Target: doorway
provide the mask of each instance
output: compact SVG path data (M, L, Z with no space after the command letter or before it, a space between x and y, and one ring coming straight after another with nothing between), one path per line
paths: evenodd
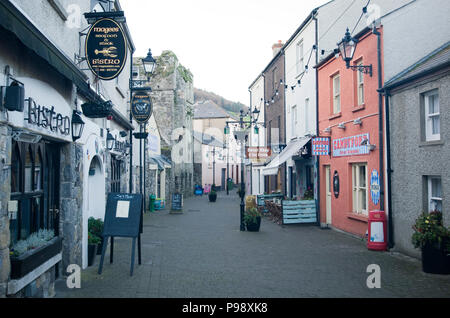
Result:
M325 173L326 179L325 183L326 189L326 222L327 226L332 224L332 220L331 201L332 196L331 189L331 170L330 166L325 166Z
M105 179L101 162L98 156L94 156L91 162L89 167L88 182L88 216L91 217L103 219L105 212Z
M221 169L222 173L221 186L222 190L225 190L226 180L226 168L223 168Z

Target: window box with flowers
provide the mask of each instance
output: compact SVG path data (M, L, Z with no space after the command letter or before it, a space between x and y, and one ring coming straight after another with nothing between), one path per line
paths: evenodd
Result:
M11 270L11 279L20 279L40 266L62 251L62 239L59 237L55 237L53 230L40 230L37 232L32 234L26 239L19 241L12 246L10 254Z
M439 211L433 211L429 213L423 213L417 218L414 226L413 227L414 232L412 236L412 242L415 248L421 248L422 256L422 268L424 272L436 274L450 274L450 229L443 226L442 217L442 213Z

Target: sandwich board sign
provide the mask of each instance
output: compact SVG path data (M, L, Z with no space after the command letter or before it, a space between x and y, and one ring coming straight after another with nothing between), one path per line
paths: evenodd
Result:
M132 244L132 254L130 275L133 275L135 252L135 247L136 239L138 239L138 247L139 265L141 262L141 252L140 235L142 232L142 211L143 198L142 194L114 193L108 193L104 222L103 236L104 242L108 242L108 238L111 238L111 242L110 263L113 263L114 237L128 237L133 239ZM103 244L103 246L98 273L101 275L107 244Z

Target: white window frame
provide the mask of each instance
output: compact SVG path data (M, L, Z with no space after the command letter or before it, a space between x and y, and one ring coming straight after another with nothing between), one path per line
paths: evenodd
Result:
M338 73L332 77L332 81L333 99L333 114L337 114L341 112L340 90L341 89L340 80L340 74ZM338 89L335 88L338 86ZM335 84L338 83L338 85Z
M352 209L353 213L361 214L368 216L368 184L367 167L367 163L356 163L352 165L352 205L353 205ZM360 168L363 167L365 171L365 184L364 186L360 184ZM365 201L364 199L363 192L365 193ZM365 206L365 210L363 207L363 202Z
M426 141L433 141L440 140L440 111L439 98L439 94L437 90L432 91L424 94L424 101L425 111L424 115L425 121L425 135ZM437 116L438 120L438 133L433 133L433 127L434 120ZM435 109L433 113L430 113L430 103L431 97L435 102Z
M358 70L357 73L357 96L358 106L363 105L364 105L364 74L362 71ZM361 66L363 65L363 61L361 60L356 63L357 66Z
M297 107L297 105L293 105L291 111L291 136L293 139L296 135L296 128L298 124Z
M304 46L303 39L301 39L297 44L296 48L297 50L297 62L296 66L297 72L298 74L304 71Z
M305 101L305 133L306 135L309 131L309 124L308 126L309 120L309 98L306 98Z
M429 176L427 177L428 197L428 204L427 204L429 212L433 211L440 206L441 213L442 211L442 181L441 177L435 176ZM433 181L438 181L440 196L437 195L437 193L433 193Z

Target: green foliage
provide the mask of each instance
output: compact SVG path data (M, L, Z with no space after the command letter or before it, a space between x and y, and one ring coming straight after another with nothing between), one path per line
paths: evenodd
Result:
M103 232L104 222L100 219L95 219L94 217L90 217L88 220L88 232L100 237L101 237Z
M101 219L95 219L94 217L90 217L88 220L88 244L100 244L102 235L103 231L104 223Z
M88 232L88 244L100 244L101 240L102 239L98 236L93 234L94 233Z
M443 225L442 220L442 212L438 211L433 211L429 213L423 213L417 218L415 223L413 227L414 231L412 238L412 242L415 248L423 248L426 244L433 245L437 245L446 252L450 252L450 230Z
M21 240L12 246L11 250L11 254L16 257L21 255L30 250L38 248L47 244L47 242L53 239L55 235L53 230L42 229L32 234L26 239Z
M186 68L180 64L177 69L180 75L186 83L193 83L193 74Z
M248 209L247 209L244 214L244 221L246 224L250 224L257 223L257 217L261 217L261 214L257 208L253 207Z
M314 200L314 193L312 188L311 187L307 187L309 188L304 192L303 199L304 200Z

